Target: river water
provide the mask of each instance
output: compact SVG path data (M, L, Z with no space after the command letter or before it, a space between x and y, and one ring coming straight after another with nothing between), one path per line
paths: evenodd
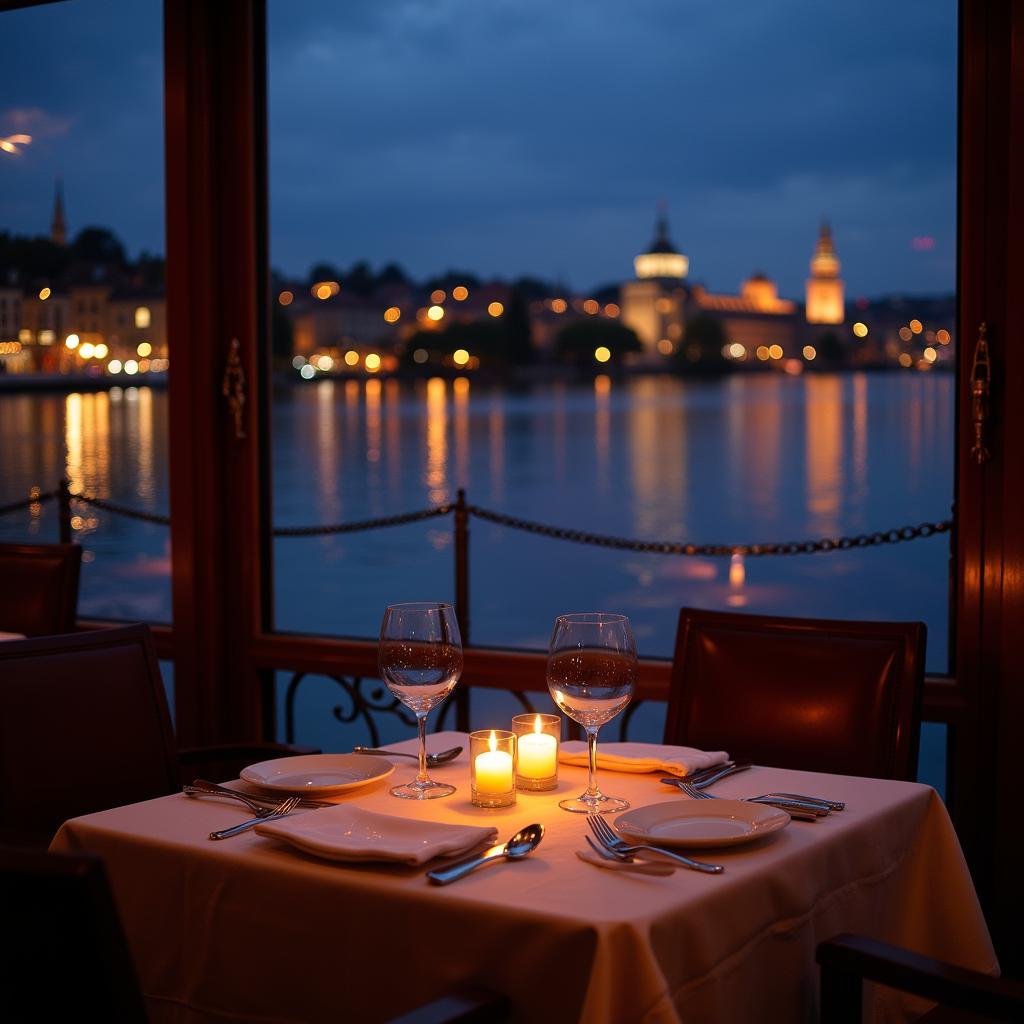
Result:
M481 386L469 381L322 381L278 387L273 401L273 514L276 527L345 522L419 509L452 500L459 486L476 505L559 526L640 539L732 544L814 539L948 519L953 495L953 379L945 374L908 372L895 374L746 375L695 383L664 376L537 385L523 391ZM683 605L825 617L920 619L928 625L928 668L941 673L947 666L948 535L903 544L822 554L730 560L631 553L550 540L474 519L471 523L471 635L474 643L544 648L556 613L604 608L631 616L641 655L670 656L678 610ZM150 511L168 511L166 394L139 388L87 394L0 394L0 504L23 497L33 485L48 491L65 471L75 489ZM385 604L400 600L453 598L452 521L450 517L365 533L274 541L275 616L278 629L350 636L375 636ZM85 548L81 608L88 615L164 621L170 618L169 542L167 529L85 508L77 535ZM0 540L56 538L55 508L0 518ZM300 721L315 722L338 701L328 692L304 699ZM329 743L313 724L311 742Z

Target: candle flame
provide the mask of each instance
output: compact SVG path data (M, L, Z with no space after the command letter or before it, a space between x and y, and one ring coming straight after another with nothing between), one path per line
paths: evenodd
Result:
M491 752L495 752L497 748L496 732L493 729L490 734L489 741L489 748Z
M533 731L537 733L541 732L541 725L540 714L533 721Z

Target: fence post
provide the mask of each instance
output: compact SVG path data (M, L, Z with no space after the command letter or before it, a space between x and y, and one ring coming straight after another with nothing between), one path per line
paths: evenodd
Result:
M468 561L469 519L464 489L459 488L454 508L455 584L455 609L464 647L469 645L470 622L469 617L469 570ZM459 687L456 697L456 728L460 731L469 732L469 688Z
M72 544L71 510L69 480L65 477L61 477L57 487L59 536L61 544Z

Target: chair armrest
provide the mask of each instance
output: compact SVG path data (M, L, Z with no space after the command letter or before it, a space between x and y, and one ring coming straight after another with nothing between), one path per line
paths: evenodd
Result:
M957 966L862 936L843 934L820 944L817 951L817 960L821 968L821 1024L845 1024L861 1020L861 981L868 980L934 1001L944 1006L986 1014L999 1020L1016 1021L1024 1019L1024 984Z
M254 763L281 757L320 753L319 748L292 744L281 744L269 742L244 742L203 747L180 749L177 754L180 772L180 780L183 785L191 782L197 777L203 777L215 782L222 782L235 779L245 767Z
M442 997L391 1020L388 1024L502 1024L509 1019L510 1003L506 996L480 990L462 990L457 993Z

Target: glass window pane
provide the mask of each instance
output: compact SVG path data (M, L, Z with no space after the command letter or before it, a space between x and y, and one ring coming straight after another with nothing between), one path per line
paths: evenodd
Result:
M20 500L36 490L45 497L66 475L72 492L142 513L167 515L166 319L163 258L164 233L163 105L161 4L82 0L73 4L46 5L0 15L0 357L0 506ZM89 616L167 621L170 617L168 527L121 515L113 508L75 501L72 508L73 538L84 547L80 613ZM57 503L51 500L0 518L0 541L57 541Z
M464 487L471 505L538 524L645 542L724 546L692 557L578 543L471 515L470 596L473 643L544 648L556 613L598 607L631 615L642 655L670 657L681 605L835 618L922 620L929 626L928 670L947 671L949 533L879 544L892 529L950 520L953 495L956 82L956 5L909 2L808 10L802 5L561 4L405 4L363 9L269 3L271 230L277 382L273 409L274 527L349 524L449 504ZM277 629L373 637L388 601L454 596L454 545L451 515L378 530L278 537L274 544ZM867 542L826 552L730 557L732 547L861 537Z

